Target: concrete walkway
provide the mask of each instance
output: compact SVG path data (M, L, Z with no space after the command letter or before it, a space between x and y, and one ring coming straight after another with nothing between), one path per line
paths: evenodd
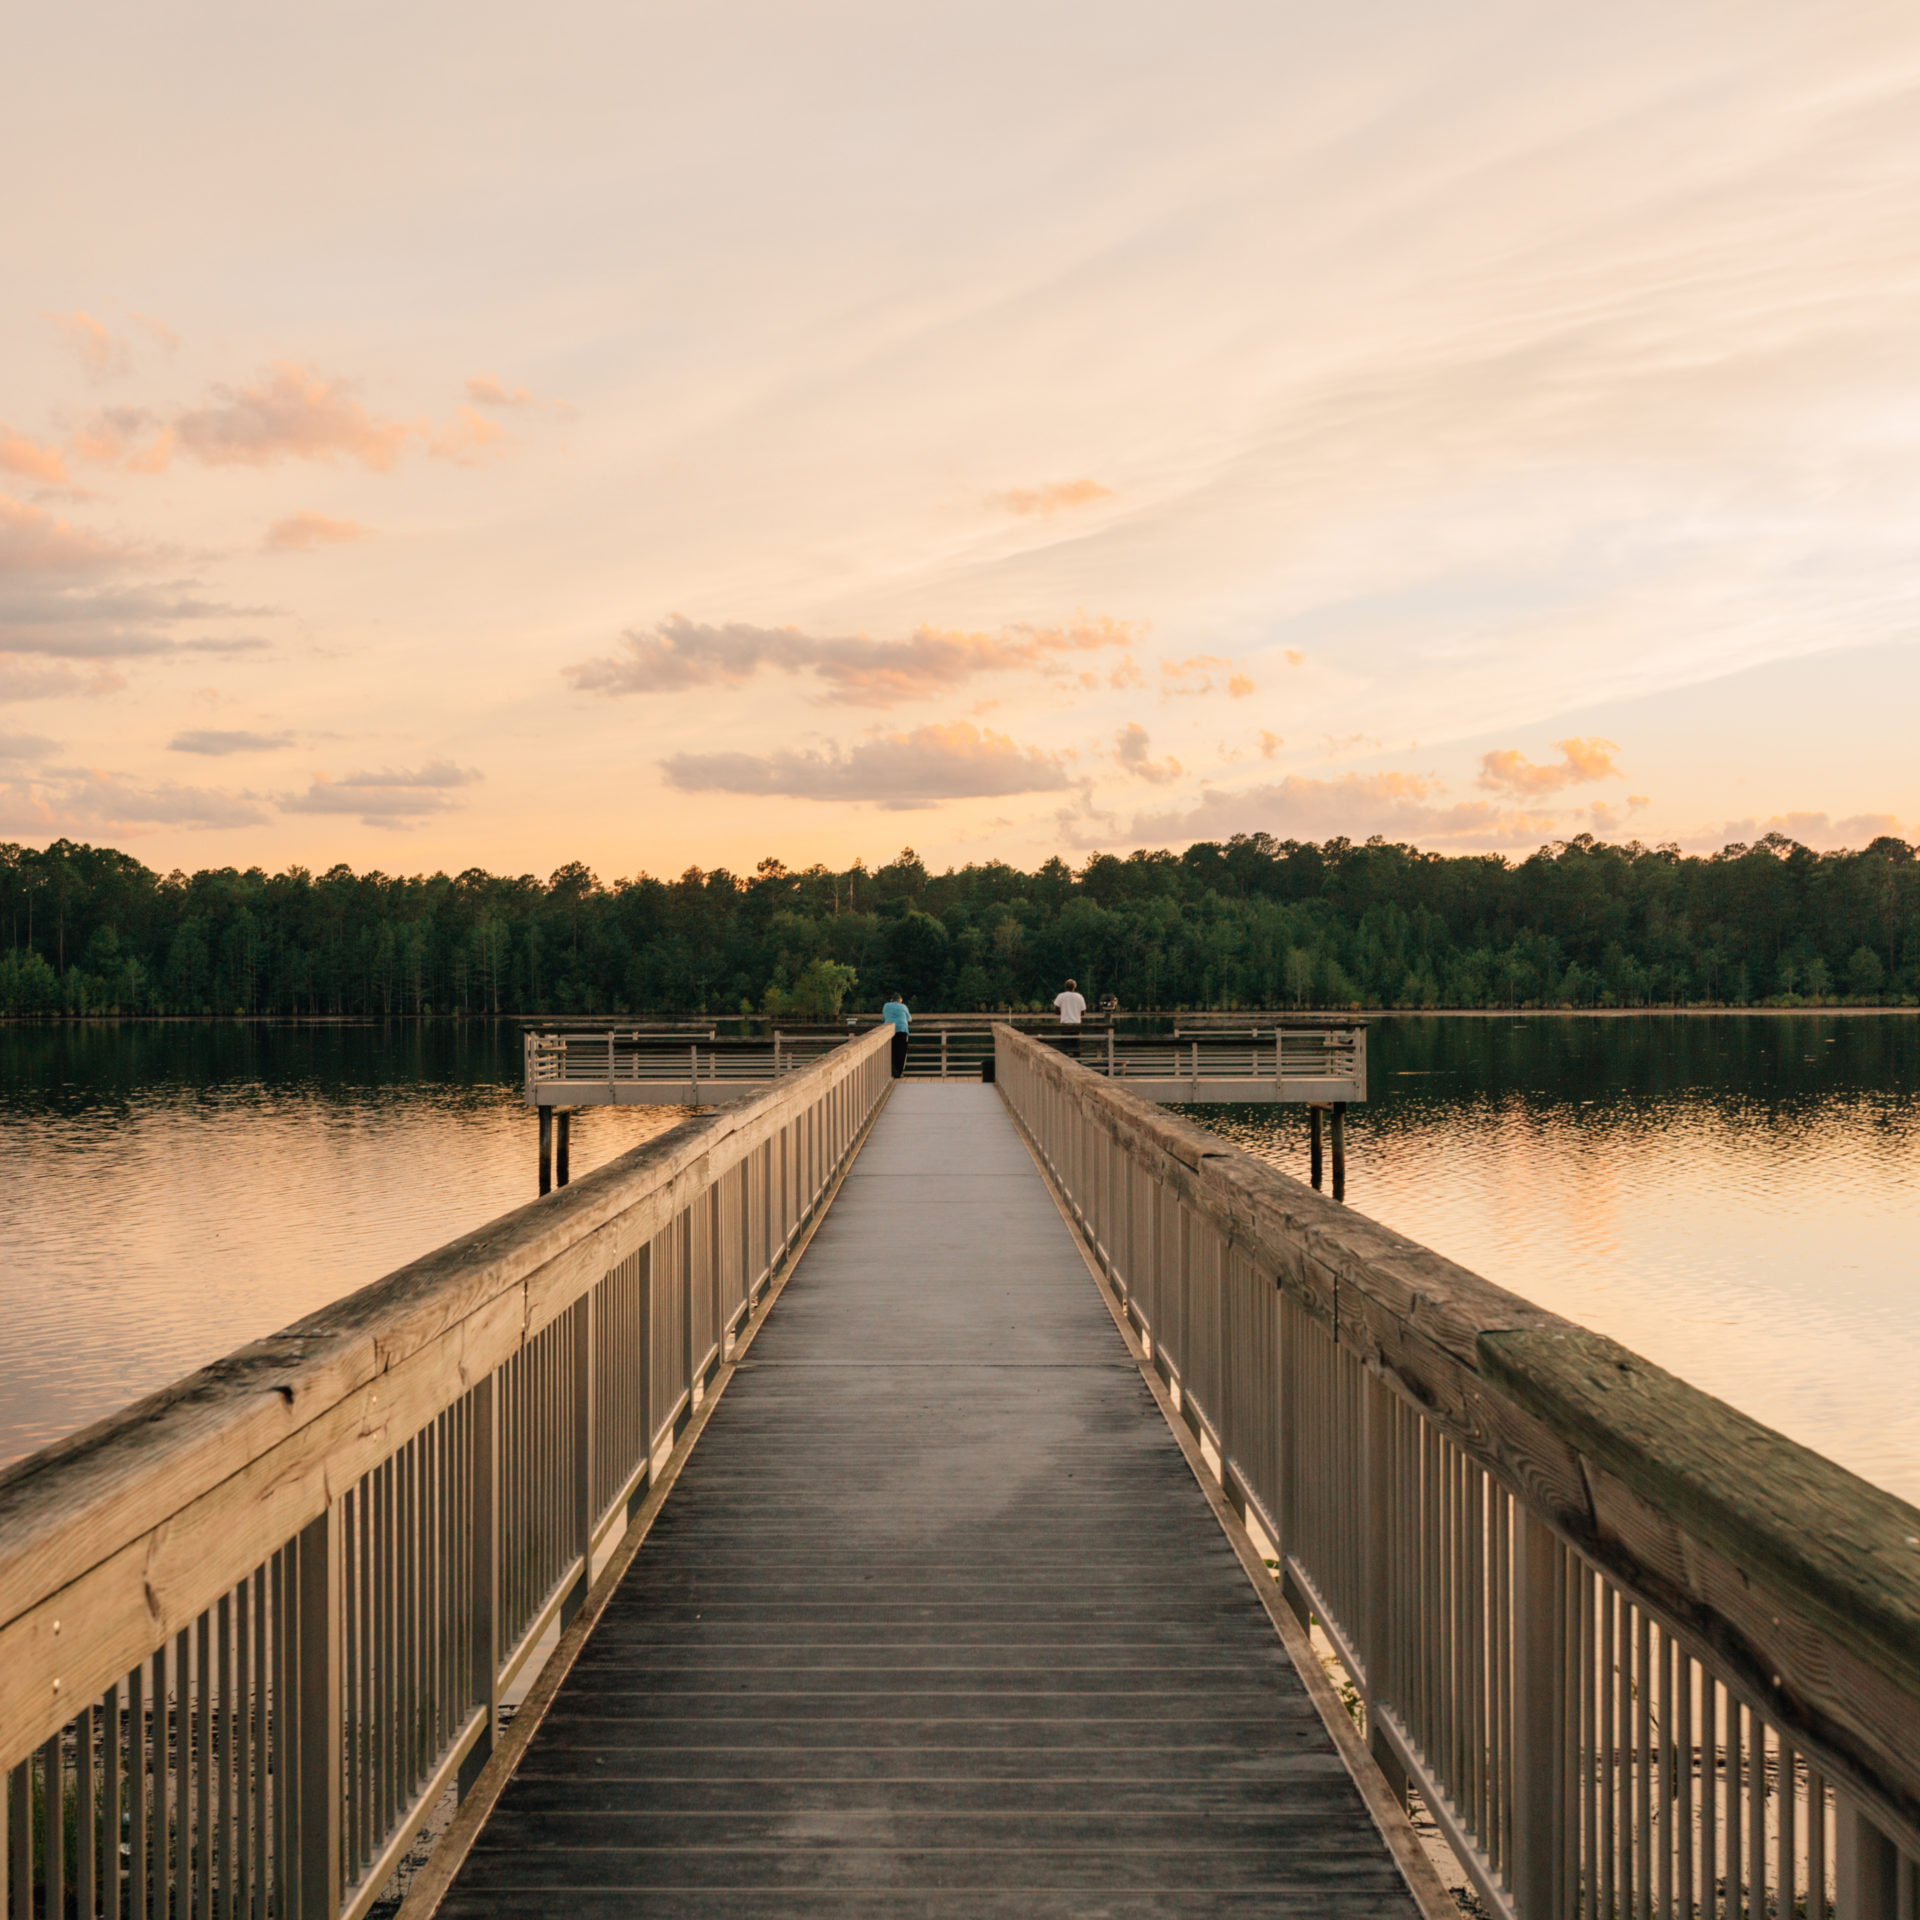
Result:
M507 1916L1276 1915L1411 1920L1415 1905L1127 1351L997 1093L977 1084L901 1083L440 1910L452 1920Z

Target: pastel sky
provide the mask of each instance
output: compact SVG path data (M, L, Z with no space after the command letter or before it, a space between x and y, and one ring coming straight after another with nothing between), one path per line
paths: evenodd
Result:
M658 4L649 6L73 4L10 21L0 200L0 837L112 842L153 864L646 869L887 858L905 841L935 863L1163 845L1257 829L1517 852L1579 830L1710 847L1777 828L1819 847L1920 828L1920 9L1842 0L1169 6Z

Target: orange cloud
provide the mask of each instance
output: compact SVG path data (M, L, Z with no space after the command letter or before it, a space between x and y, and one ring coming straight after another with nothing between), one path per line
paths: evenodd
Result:
M165 470L173 454L173 432L150 413L140 408L110 408L98 413L74 438L70 450L76 458L96 464L123 465L133 472L153 473Z
M270 551L306 551L318 546L354 543L372 536L372 529L355 522L333 518L315 512L303 511L277 521L270 527L262 544Z
M58 448L42 445L0 424L0 471L53 484L63 484L68 477L65 462Z
M1517 749L1494 750L1482 755L1478 785L1484 789L1531 796L1555 792L1572 785L1621 776L1611 756L1619 751L1617 743L1598 737L1573 737L1553 743L1562 758L1556 763L1535 764Z
M463 466L477 465L504 449L510 438L502 427L470 405L461 405L448 428L434 430L428 436L429 451L435 456Z
M521 387L508 387L495 376L484 374L469 378L466 384L468 399L473 405L507 408L533 404L533 397L527 388Z
M577 689L614 695L679 692L707 686L741 686L765 669L811 676L829 702L884 707L949 689L984 673L1016 670L1057 673L1072 656L1136 643L1142 630L1128 623L1084 616L1060 627L1013 626L992 634L919 628L905 640L810 636L794 628L766 629L733 622L722 626L698 624L676 615L645 631L628 631L614 654L579 662L563 671Z
M171 428L181 451L210 466L237 465L263 466L285 459L349 459L377 472L391 470L408 440L419 430L415 425L374 415L352 396L346 383L329 380L299 363L281 362L252 386L216 389L216 403L178 415Z
M1183 771L1181 763L1170 755L1161 763L1150 759L1150 735L1140 723L1128 723L1115 734L1115 758L1128 773L1154 784L1165 784L1179 777Z
M1273 759L1279 748L1285 744L1284 738L1268 730L1262 729L1259 734L1261 757L1265 759Z
M1068 481L1044 484L1033 488L1015 488L987 496L988 503L1020 516L1048 517L1057 512L1083 506L1098 500L1113 497L1111 490L1088 477Z
M93 574L125 564L129 556L121 549L35 506L0 495L0 580L27 575L74 576Z
M1215 673L1225 674L1224 689L1234 699L1244 698L1256 691L1255 683L1230 660L1221 656L1195 655L1182 660L1161 660L1162 696L1183 695L1204 695L1216 690Z
M82 310L71 313L48 315L90 379L101 380L126 372L130 363L128 350L124 342L117 340L101 322Z

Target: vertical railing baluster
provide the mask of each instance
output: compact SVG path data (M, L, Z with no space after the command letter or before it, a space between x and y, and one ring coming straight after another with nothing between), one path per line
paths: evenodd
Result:
M299 1694L297 1753L293 1758L297 1779L299 1920L330 1920L338 1912L342 1887L340 1836L341 1787L340 1586L340 1533L335 1511L330 1509L306 1525L298 1536L294 1571L298 1672L293 1678Z
M1516 1908L1523 1920L1551 1920L1557 1910L1554 1868L1559 1851L1563 1794L1559 1771L1561 1743L1555 1721L1557 1676L1564 1662L1560 1644L1562 1551L1550 1530L1523 1508L1516 1509L1513 1528L1513 1739L1514 1822L1512 1884Z

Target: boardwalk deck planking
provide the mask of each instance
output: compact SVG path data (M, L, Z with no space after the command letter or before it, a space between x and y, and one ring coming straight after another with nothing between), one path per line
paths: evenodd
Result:
M1027 1153L992 1088L901 1084L440 1909L447 1920L534 1914L598 1915L1260 1914L1408 1920L1416 1906L1111 1322Z

